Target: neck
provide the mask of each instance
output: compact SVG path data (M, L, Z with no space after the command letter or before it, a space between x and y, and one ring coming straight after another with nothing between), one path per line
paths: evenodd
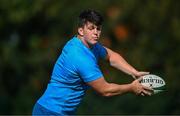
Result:
M91 48L93 46L89 44L85 41L84 37L83 37L79 35L77 35L77 38L81 40L82 42L87 48Z

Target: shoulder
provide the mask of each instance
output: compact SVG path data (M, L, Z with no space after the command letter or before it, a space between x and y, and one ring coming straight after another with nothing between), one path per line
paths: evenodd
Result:
M76 62L80 60L85 59L86 56L87 58L87 55L85 51L82 46L78 43L78 41L72 38L72 39L67 42L62 51L62 54L66 56L66 59L68 56L68 59L74 62Z
M92 50L95 55L99 57L97 58L100 58L104 59L105 58L107 54L107 50L106 49L101 43L98 43L94 45Z
M80 49L78 44L79 44L76 39L75 37L74 37L70 39L65 45L62 51L63 52L64 52L75 55L76 54L77 54Z

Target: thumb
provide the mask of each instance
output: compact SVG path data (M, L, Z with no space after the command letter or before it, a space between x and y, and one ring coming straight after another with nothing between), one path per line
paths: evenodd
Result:
M135 79L137 79L135 75L130 75Z
M143 80L143 76L142 76L137 79L140 83L141 80Z
M139 72L140 73L137 75L142 76L149 74L151 72L141 72L143 71Z

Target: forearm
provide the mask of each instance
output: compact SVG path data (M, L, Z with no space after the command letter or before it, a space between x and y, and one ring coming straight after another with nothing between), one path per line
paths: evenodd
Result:
M104 77L100 78L94 81L86 83L90 86L96 91L103 96L110 97L108 96L120 95L124 93L132 92L134 87L133 86L132 84L123 84L121 85L113 83L109 83L106 81L105 80Z
M139 93L144 92L146 94L151 94L149 93L143 89L147 89L147 87L145 88L142 86L143 85L138 82L141 81L142 78L134 80L132 83L128 84L121 84L121 85L113 83L109 83L104 80L104 77L103 77L101 78L100 78L91 82L86 83L90 86L96 91L103 96L107 97L112 96L119 95L123 95L121 94L132 92L130 93L141 94Z
M130 84L119 85L114 83L109 83L107 88L106 89L104 93L106 94L102 95L107 97L111 96L120 95L126 93L132 92L132 85Z
M115 52L113 56L109 58L110 65L115 68L120 70L126 73L126 74L133 75L138 71L134 68L129 64L128 64L126 60L118 54L116 53Z

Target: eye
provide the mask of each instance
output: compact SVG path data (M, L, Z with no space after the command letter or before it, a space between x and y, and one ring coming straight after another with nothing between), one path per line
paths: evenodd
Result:
M101 27L99 25L97 28L98 31L101 31Z
M88 27L89 30L92 30L96 27L93 26Z

